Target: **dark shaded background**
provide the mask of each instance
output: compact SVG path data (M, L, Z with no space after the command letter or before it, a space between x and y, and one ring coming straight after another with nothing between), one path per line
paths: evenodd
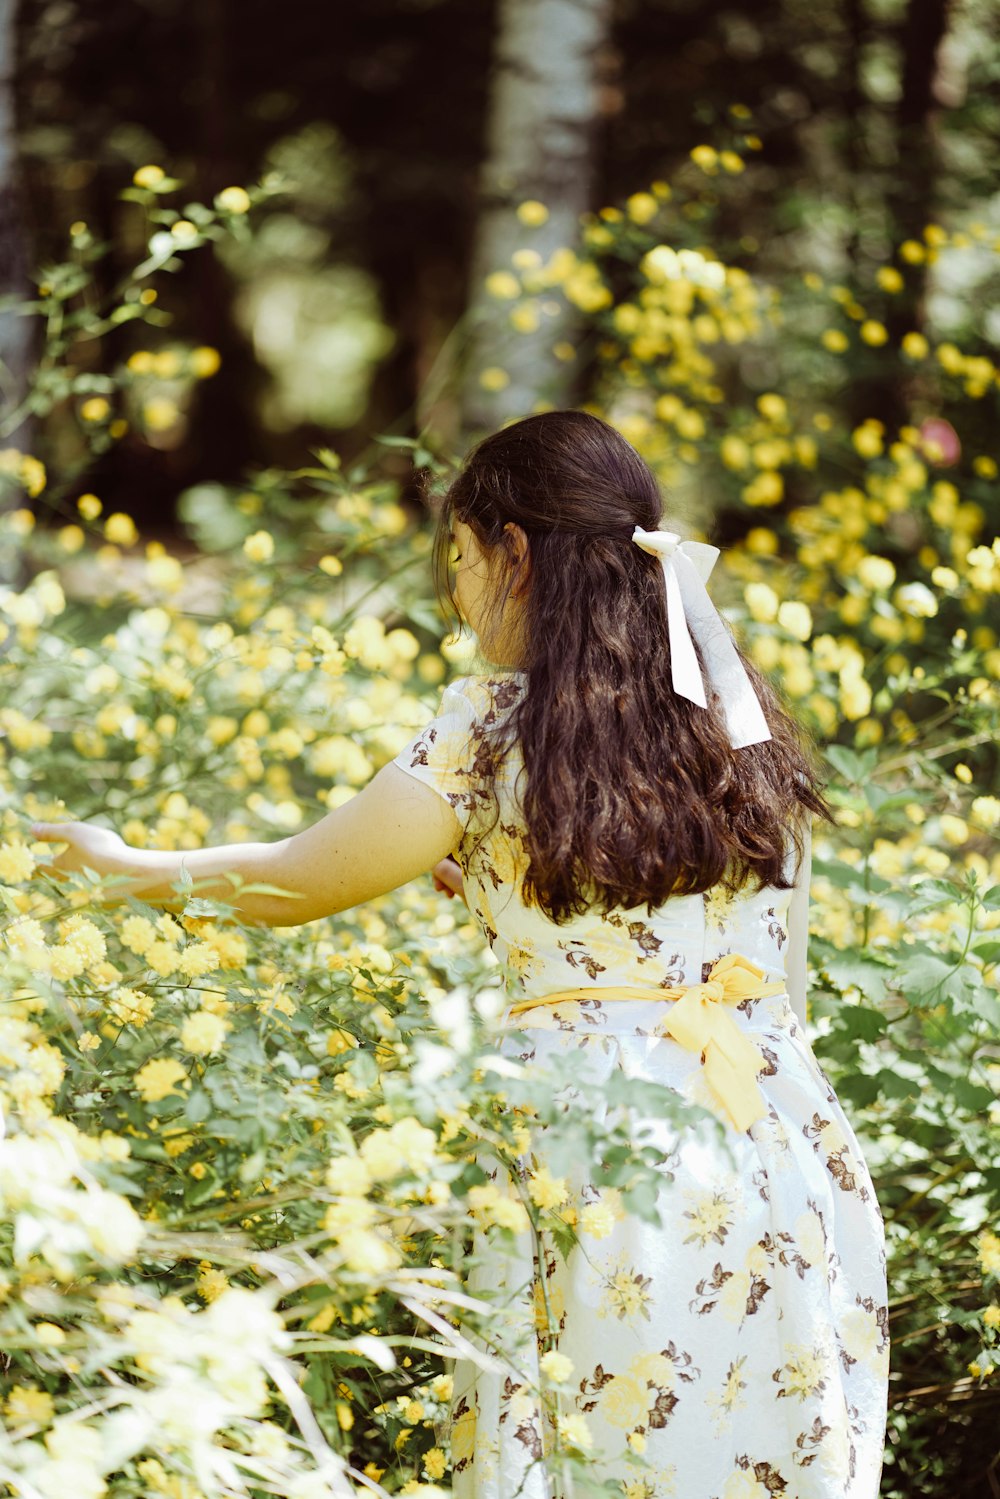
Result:
M290 0L278 7L255 0L88 0L22 0L15 16L15 110L20 198L15 231L8 224L8 276L63 254L67 224L78 219L133 258L119 192L138 165L159 162L203 202L229 184L255 181L269 161L294 158L305 186L281 212L312 232L280 235L267 274L328 281L312 318L333 320L364 289L358 317L391 330L392 346L361 364L339 393L354 403L350 420L321 420L288 404L283 428L261 414L279 375L262 360L239 296L266 268L250 261L238 275L209 246L194 252L160 297L173 319L170 336L218 348L227 377L201 382L182 443L164 452L132 434L100 460L87 485L146 521L169 521L177 493L198 480L238 481L250 466L299 464L310 446L333 441L347 455L364 448L375 431L409 431L419 385L466 306L495 36L503 15L495 0L375 0L333 7ZM947 0L868 4L853 0L733 5L722 0L617 0L597 67L593 208L616 202L677 170L694 145L732 131L731 104L746 105L763 146L746 190L728 196L712 235L719 254L761 270L792 275L815 265L862 285L897 244L937 217L989 206L1000 123L1000 22L993 4L949 7ZM901 404L883 369L875 385L859 378L842 394L846 408L891 419ZM922 326L924 310L920 276L886 313L891 334ZM115 362L149 343L149 330L125 324L93 350L94 360ZM571 397L587 399L585 365ZM333 269L349 278L339 306ZM109 281L120 269L112 255L101 272Z

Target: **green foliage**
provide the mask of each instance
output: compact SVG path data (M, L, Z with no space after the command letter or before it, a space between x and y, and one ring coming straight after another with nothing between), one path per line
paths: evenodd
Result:
M106 308L86 295L103 248L76 231L66 263L47 268L32 313L45 319L47 349L24 407L42 419L73 413L75 440L44 457L5 451L0 478L36 501L3 517L0 541L24 578L0 593L0 891L3 950L0 1087L9 1136L0 1158L0 1338L6 1355L0 1479L51 1494L317 1494L320 1474L349 1493L349 1464L395 1493L442 1474L438 1428L448 1398L440 1351L490 1315L461 1296L471 1210L501 1238L526 1224L568 1252L573 1215L534 1206L522 1172L530 1124L554 1124L567 1163L586 1154L609 1199L651 1216L655 1157L632 1133L629 1103L670 1115L678 1104L659 1090L608 1089L598 1113L556 1078L542 1100L485 1043L499 994L492 954L428 883L279 936L241 923L233 909L180 887L174 915L131 900L108 905L85 876L59 888L31 878L27 822L58 813L109 820L132 844L168 848L277 836L345 800L425 722L448 665L469 665L469 641L445 643L427 588L428 537L383 459L344 468L328 449L299 471L256 473L240 491L200 484L180 504L205 593L189 603L192 569L138 538L130 518L77 493L91 463L137 419L152 434L213 370L212 350L138 349L112 373L79 373L78 349L123 321L165 324L138 287L174 270L188 247L227 232L253 233L241 198L171 210L163 175L129 191L149 219L145 257ZM828 758L835 826L816 831L810 1014L816 1051L855 1123L887 1221L893 1353L886 1499L947 1494L986 1469L997 1410L997 1080L1000 1075L997 635L996 463L977 447L997 371L948 344L886 348L861 302L814 279L791 293L715 261L659 184L585 230L585 248L522 271L523 303L559 290L582 312L599 368L594 402L644 451L683 511L696 488L713 493L729 540L730 612ZM920 366L911 416L898 431L839 415L838 392L858 360ZM918 424L943 409L961 438L961 462L944 473ZM436 473L446 462L425 434L380 445ZM511 1167L518 1195L490 1194L485 1166L492 1154ZM733 163L702 151L693 168L739 177Z

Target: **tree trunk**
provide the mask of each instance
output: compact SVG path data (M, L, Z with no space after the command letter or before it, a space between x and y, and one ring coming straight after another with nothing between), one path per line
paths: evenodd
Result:
M0 297L14 296L28 300L32 290L28 278L19 187L14 85L16 65L16 0L0 0ZM12 412L18 405L26 392L33 346L33 321L12 311L0 311L0 408ZM11 542L0 547L0 583L17 584L20 569L17 551ZM33 424L26 420L0 440L0 446L30 451ZM6 501L0 491L0 508L31 507L30 498L15 491Z
M511 270L511 255L520 246L537 250L545 262L557 247L577 247L581 215L590 208L599 51L609 35L611 0L501 0L486 153L480 184L480 213L471 269L463 421L467 434L494 428L510 417L529 414L539 402L565 405L573 382L572 365L553 356L552 346L561 340L573 341L576 317L558 293L547 300L560 306L555 316L542 312L536 332L518 332L508 320L512 302L486 293L484 280L492 271ZM537 198L550 210L544 226L526 228L517 217L518 204ZM503 368L510 380L501 390L488 390L479 383L483 370Z
M909 239L923 243L923 227L933 221L940 206L939 175L940 165L936 134L937 116L943 102L938 91L939 50L947 32L950 0L910 0L899 34L902 72L900 93L895 116L897 153L896 168L887 185L887 205L890 216L890 231L897 245ZM897 346L904 333L923 329L927 288L927 265L923 263L906 269L904 290L891 299L885 320L892 342ZM890 397L882 411L876 412L893 429L908 418L905 381L886 394Z

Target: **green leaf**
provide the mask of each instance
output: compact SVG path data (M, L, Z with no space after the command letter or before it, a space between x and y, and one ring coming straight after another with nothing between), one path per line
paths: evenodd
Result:
M870 1003L877 1004L885 998L887 983L892 975L892 966L856 950L839 951L825 942L816 959L818 967L825 973L836 988L842 991L856 987Z
M920 1095L923 1090L920 1082L906 1077L890 1069L883 1069L876 1075L880 1094L886 1099L906 1099Z
M192 486L180 495L177 506L179 516L191 536L202 550L209 552L224 552L241 545L250 528L246 518L234 508L227 492L221 485L207 482Z
M862 1005L842 1005L836 1013L837 1026L848 1039L873 1042L887 1030L888 1022L886 1017L877 1010Z
M184 1112L187 1120L192 1123L200 1123L209 1118L212 1110L212 1102L207 1092L203 1088L195 1086L190 1092Z
M959 1077L953 1080L951 1092L956 1101L963 1107L974 1113L990 1108L995 1102L994 1090L965 1077Z
M846 1075L837 1083L837 1093L840 1098L860 1108L867 1108L879 1098L880 1091L877 1077L859 1073Z
M262 1149L255 1152L246 1158L239 1166L238 1173L241 1182L246 1183L255 1182L267 1171L268 1155L267 1151Z
M837 888L843 889L854 888L862 888L862 875L858 869L842 860L822 860L817 858L813 862L813 874L826 879Z
M829 745L825 751L826 757L837 773L851 784L863 785L876 768L878 759L877 752L871 749L859 753L842 745Z
M212 1165L207 1165L206 1174L199 1180L191 1179L190 1184L185 1187L185 1204L190 1207L196 1207L202 1205L210 1199L219 1186L219 1176Z
M918 952L902 961L895 974L894 985L905 996L915 995L922 996L936 993L954 971L954 965L937 955L929 952Z

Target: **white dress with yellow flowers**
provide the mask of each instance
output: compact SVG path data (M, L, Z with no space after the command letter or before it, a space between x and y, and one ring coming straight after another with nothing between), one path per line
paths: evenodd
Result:
M883 1220L859 1143L783 991L726 1008L767 1062L757 1081L767 1112L744 1130L728 1125L732 1159L706 1130L676 1130L666 1119L640 1115L641 1143L661 1151L663 1227L623 1211L618 1192L596 1190L582 1161L558 1210L575 1207L578 1239L564 1258L544 1231L536 1242L529 1227L506 1235L491 1222L477 1221L469 1291L503 1305L502 1369L484 1371L469 1359L455 1363L451 1435L453 1493L462 1499L570 1499L552 1460L555 1418L562 1421L561 1447L587 1453L587 1465L572 1494L619 1493L629 1499L875 1499L879 1488L886 1420L889 1344ZM462 678L445 689L438 714L395 758L395 763L445 796L465 825L457 851L470 903L501 965L511 1002L593 985L595 997L522 1009L497 1041L501 1051L537 1072L542 1087L549 1059L572 1057L575 1089L620 1074L666 1086L718 1112L700 1056L656 1029L671 1006L655 990L699 984L720 956L740 953L774 982L785 978L787 890L671 898L649 918L644 907L591 914L559 927L518 898L526 861L513 785L520 763L515 749L496 784L502 815L470 866L467 856L494 813L482 776L488 732L524 689L521 672ZM519 1166L544 1183L544 1131L537 1130ZM516 1191L503 1166L484 1163L516 1224ZM652 998L602 998L609 985L649 987ZM572 1365L554 1405L550 1383L568 1367L540 1354L553 1349Z

